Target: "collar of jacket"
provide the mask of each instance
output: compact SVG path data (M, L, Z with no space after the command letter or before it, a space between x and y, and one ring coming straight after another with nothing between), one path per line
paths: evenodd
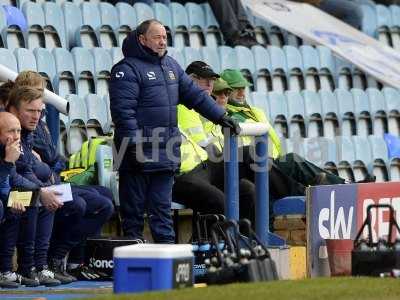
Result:
M257 121L256 115L253 112L250 106L246 103L239 103L235 101L233 101L229 100L227 105L226 108L229 114L237 114L241 115L244 119L249 119L249 118L255 121Z
M134 30L124 39L122 47L122 51L125 57L132 57L147 61L154 63L159 63L163 61L166 57L167 51L165 52L164 56L160 58L156 52L147 47L142 45L139 41L136 30Z

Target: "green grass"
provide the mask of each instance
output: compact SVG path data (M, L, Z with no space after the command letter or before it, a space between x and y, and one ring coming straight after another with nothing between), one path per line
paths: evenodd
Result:
M382 299L389 300L400 299L400 280L388 278L352 278L330 278L312 279L296 281L282 281L248 284L237 284L218 286L213 286L205 288L196 288L170 291L168 292L156 292L139 294L119 295L106 295L93 298L85 298L86 300L90 299L103 300L126 300L130 299L145 300L213 300L262 300L266 299L291 300L299 299L304 300L344 300L348 299L355 300L375 300Z

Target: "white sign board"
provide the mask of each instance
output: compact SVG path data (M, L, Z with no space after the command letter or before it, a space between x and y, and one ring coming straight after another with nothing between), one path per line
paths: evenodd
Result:
M335 54L349 61L355 65L360 69L374 77L383 83L396 88L400 88L400 53L341 21L308 4L299 3L282 0L243 0L244 4L252 10L253 14L270 22L298 36L315 44L320 44L330 48Z

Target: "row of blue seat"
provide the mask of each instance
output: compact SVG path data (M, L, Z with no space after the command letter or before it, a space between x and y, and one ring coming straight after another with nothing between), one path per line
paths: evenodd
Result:
M333 92L327 91L312 92L308 90L301 92L288 91L284 93L272 92L265 94L254 91L249 99L251 105L261 108L282 137L291 137L301 136L308 137L324 136L332 138L339 135L352 136L352 135L367 136L371 134L382 136L388 132L398 136L400 132L400 94L398 90L391 88L385 88L381 91L370 87L365 92L359 89L345 90L337 89Z

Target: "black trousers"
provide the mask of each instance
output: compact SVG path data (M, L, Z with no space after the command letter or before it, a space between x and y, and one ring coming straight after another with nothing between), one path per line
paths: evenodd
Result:
M224 209L225 197L223 189L215 185L211 178L211 171L208 164L201 164L191 171L175 178L175 182L173 186L172 193L174 201L182 204L202 214L224 214ZM255 188L253 183L246 179L241 179L239 183L239 194L240 218L247 218L254 223L254 218Z

